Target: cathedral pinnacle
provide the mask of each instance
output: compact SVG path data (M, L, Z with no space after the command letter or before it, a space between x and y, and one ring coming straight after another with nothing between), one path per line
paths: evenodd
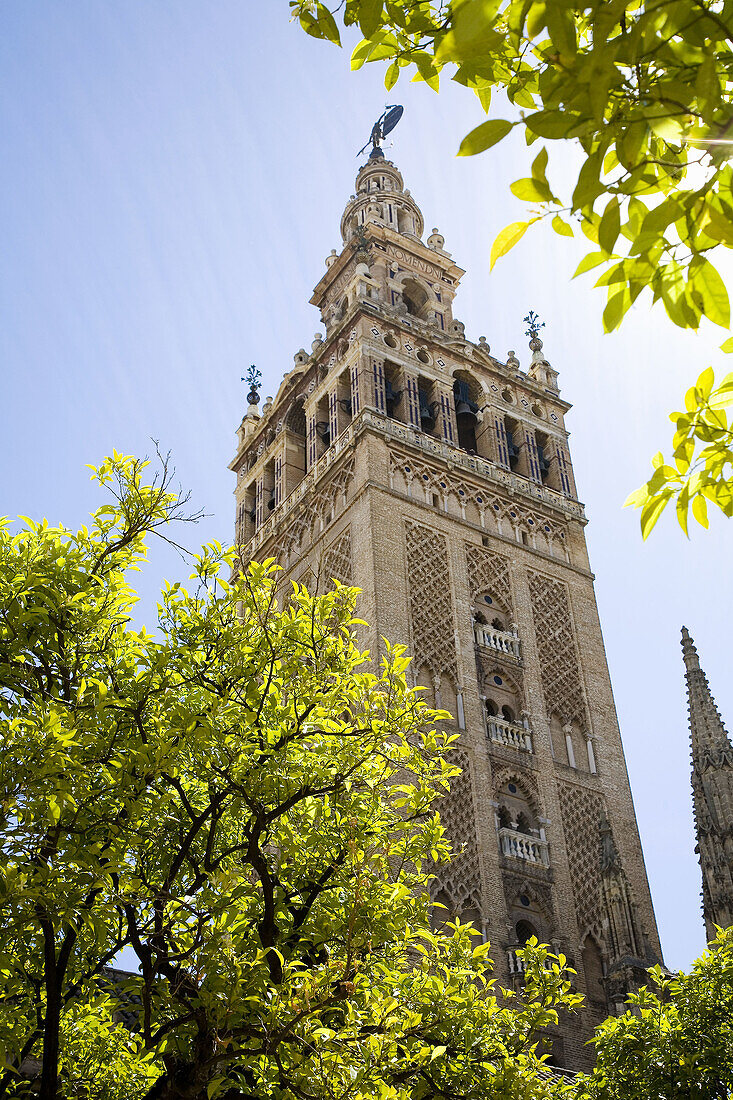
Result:
M715 926L727 926L733 923L733 747L713 698L694 643L687 629L682 627L683 657L686 669L692 765L692 786L697 845L703 880L703 912L708 940L715 936Z

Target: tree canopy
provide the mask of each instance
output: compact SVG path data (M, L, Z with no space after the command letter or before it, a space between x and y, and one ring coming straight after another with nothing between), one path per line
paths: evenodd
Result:
M578 1002L565 961L532 944L525 951L526 983L521 1000L493 987L488 945L467 925L437 923L429 901L431 867L450 856L435 806L453 776L449 715L426 706L408 680L408 657L385 642L378 665L357 645L356 590L340 586L320 595L295 585L278 604L275 565L238 562L234 552L212 543L196 555L189 588L168 583L161 594L155 632L133 627L132 573L146 567L146 539L187 514L166 468L150 479L144 462L114 454L92 472L113 493L79 532L27 520L19 531L0 525L0 911L4 933L0 945L0 1096L25 1096L36 1066L41 1100L82 1094L90 1100L235 1096L291 1100L481 1096L515 1100L552 1093L536 1043L542 1032ZM124 948L138 968L125 978L109 968Z
M507 226L496 236L491 253L492 266L536 223L547 218L560 237L584 235L589 247L575 275L593 271L596 285L607 292L602 324L607 332L617 328L632 305L643 296L662 307L675 326L697 329L704 319L727 330L731 323L727 282L714 263L733 247L733 6L726 0L489 0L347 0L331 9L319 0L290 0L290 8L308 34L340 45L339 20L362 35L352 54L352 69L374 61L384 63L387 90L405 73L436 91L444 74L476 96L489 118L465 135L458 154L473 155L491 149L518 127L529 145L542 143L523 177L511 185L512 194L529 205L526 219ZM707 501L733 517L732 433L725 409L733 405L733 374L716 388L706 382L690 388L684 414L674 414L673 467L657 457L651 482L628 501L641 510L642 533L646 537L669 500L676 500L678 518L685 532L691 505L693 519L707 526ZM579 169L572 188L560 187L549 171L549 149L558 142L574 146ZM733 351L733 337L721 344L723 352Z
M599 1027L593 1040L597 1061L593 1072L579 1079L576 1093L578 1100L670 1100L695 1097L699 1100L726 1100L733 1089L733 928L721 931L709 948L694 964L690 972L670 975L657 967L650 971L650 985L629 998L630 1010L618 1017L610 1017Z

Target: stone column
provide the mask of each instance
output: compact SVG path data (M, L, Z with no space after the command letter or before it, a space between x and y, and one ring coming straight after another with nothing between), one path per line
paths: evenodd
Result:
M457 445L458 435L452 388L442 382L436 382L435 390L439 404L440 423L442 438L451 445Z
M405 370L404 374L407 423L414 428L420 429L420 414L417 376Z
M317 408L313 407L307 413L307 470L312 469L315 465L318 457L316 425L317 417Z

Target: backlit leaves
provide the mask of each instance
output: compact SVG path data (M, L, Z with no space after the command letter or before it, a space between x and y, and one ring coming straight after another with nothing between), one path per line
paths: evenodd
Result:
M729 423L726 410L733 406L733 373L727 375L716 387L713 368L708 367L699 377L696 384L685 394L685 409L670 416L676 427L673 443L673 466L666 464L660 452L652 461L655 470L647 483L630 495L625 504L641 509L641 535L646 539L668 503L675 499L678 522L687 535L690 511L696 523L708 528L708 503L713 503L727 518L733 516L733 417Z
M517 242L521 239L531 223L529 220L528 222L516 222L509 225L502 230L497 236L492 244L490 260L491 269L498 259L512 249Z
M90 1100L142 1100L152 1085L159 1100L181 1100L181 1089L197 1097L242 1095L294 1100L317 1094L359 1100L428 1096L495 1096L507 1100L549 1096L536 1034L558 1024L558 1011L579 1005L565 961L537 944L526 946L523 1000L494 994L488 943L460 921L434 933L429 895L432 869L451 857L436 808L457 770L447 757L456 735L449 713L428 708L414 689L405 647L385 645L379 668L356 645L355 589L340 586L318 595L295 583L278 598L275 562L246 562L214 542L196 554L188 586L168 583L161 594L155 635L132 627L130 572L146 565L146 539L159 527L185 515L165 476L146 478L144 463L115 454L92 473L113 495L80 532L29 521L16 532L0 522L0 910L0 1046L5 1086L23 1063L32 1066L61 1039L60 1087L53 1057L44 1055L42 1095L84 1096ZM125 948L133 970L122 982L105 971ZM120 1009L135 1012L134 1032L115 1022Z

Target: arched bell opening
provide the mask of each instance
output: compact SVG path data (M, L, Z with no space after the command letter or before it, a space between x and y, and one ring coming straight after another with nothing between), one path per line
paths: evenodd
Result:
M283 498L293 491L305 475L306 469L306 419L304 407L304 398L300 396L295 398L284 420L283 426L285 435L283 457Z
M438 425L440 404L436 395L434 382L422 376L418 376L418 384L419 419L421 430L428 434L439 437L439 430Z
M316 448L317 456L322 455L328 449L332 442L331 435L331 425L328 395L324 395L318 403L316 410L315 427L315 432L317 440Z
M384 365L385 410L388 417L406 423L407 419L406 415L407 403L405 388L402 372L398 366L387 360Z
M473 455L478 453L477 429L480 404L480 387L474 378L467 372L459 371L454 374L453 394L459 446Z

